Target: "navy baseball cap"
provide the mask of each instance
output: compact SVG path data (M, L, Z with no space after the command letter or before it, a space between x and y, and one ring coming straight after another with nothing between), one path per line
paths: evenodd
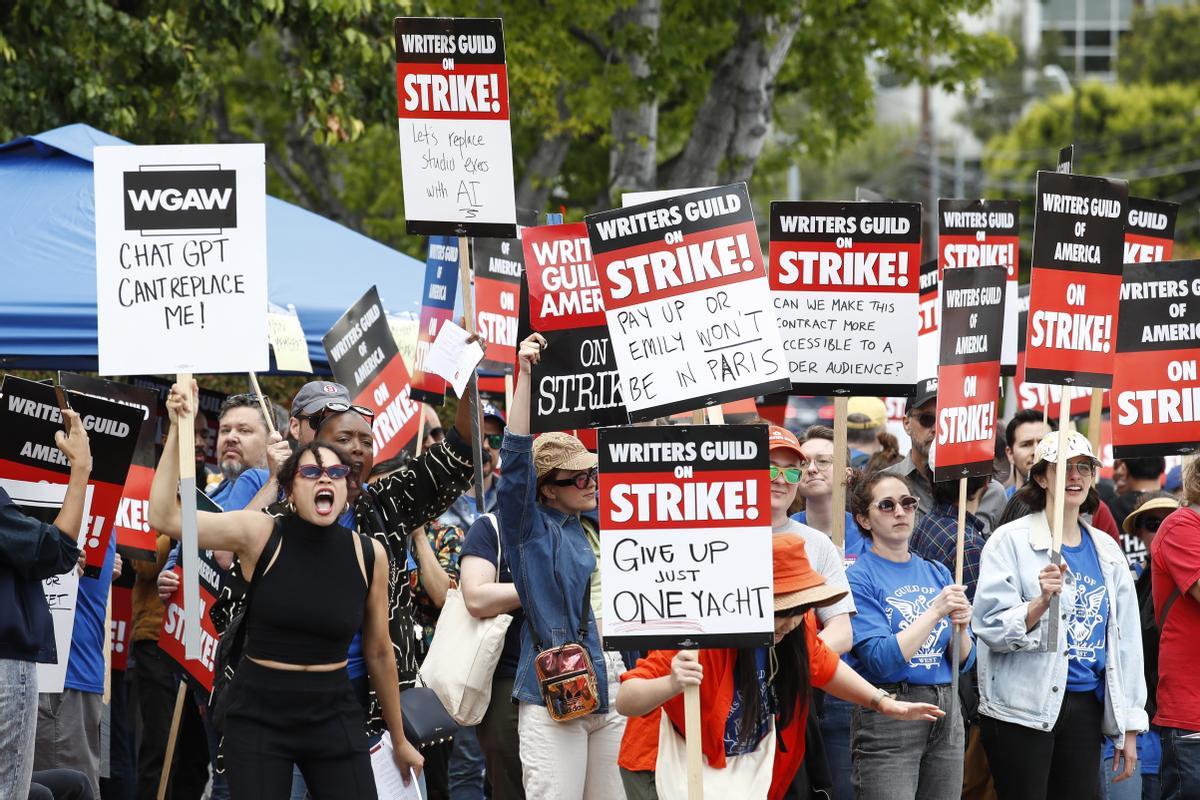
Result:
M496 419L502 426L506 425L506 420L502 412L493 404L488 402L482 404L482 413L481 415L483 419L492 418Z
M342 384L329 381L312 381L302 386L295 396L291 410L291 416L298 418L308 416L325 408L329 403L339 402L348 406L352 403L348 390Z

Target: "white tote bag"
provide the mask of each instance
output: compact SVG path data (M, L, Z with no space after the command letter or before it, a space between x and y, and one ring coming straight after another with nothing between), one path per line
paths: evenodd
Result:
M451 717L460 725L473 726L481 721L489 705L493 676L504 645L506 632L512 621L511 614L500 614L492 618L478 619L471 615L459 589L448 589L428 653L420 669L421 682L433 690ZM498 522L494 514L486 514L497 533L497 575L501 552Z
M704 797L720 800L764 800L768 797L772 779L776 741L775 725L772 718L769 729L754 751L742 755L727 757L725 769L712 768L705 761L702 771ZM656 790L659 800L688 800L687 746L685 738L677 733L666 712L660 714L660 727L655 775Z

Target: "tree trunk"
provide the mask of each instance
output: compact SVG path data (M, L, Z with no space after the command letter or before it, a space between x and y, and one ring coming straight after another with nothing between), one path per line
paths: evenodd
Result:
M695 118L689 140L683 151L668 165L664 165L662 183L669 188L699 187L750 179L755 164L772 129L772 111L775 79L786 57L801 20L802 6L781 17L767 16L742 9L736 39L717 65L707 94Z
M644 82L649 78L650 68L643 49L635 47L620 56L633 77L635 85L628 102L615 104L610 117L613 142L610 151L609 194L613 205L620 205L620 194L629 191L645 191L657 188L657 140L658 98L642 96ZM612 20L615 28L634 26L645 29L651 42L656 41L660 23L661 0L638 0L635 4L615 14Z
M562 133L549 137L542 137L537 148L526 163L516 190L515 202L517 208L539 212L545 209L549 196L572 144L572 139L569 134ZM560 90L557 104L560 121L565 121L569 113L565 100L565 92Z

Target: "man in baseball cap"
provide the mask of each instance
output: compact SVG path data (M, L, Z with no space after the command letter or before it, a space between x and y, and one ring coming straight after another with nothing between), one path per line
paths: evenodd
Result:
M918 381L914 394L907 399L903 426L911 441L911 449L903 460L882 471L908 479L919 502L919 510L921 514L929 513L933 505L932 488L926 475L929 462L929 451L934 439L936 419L936 404L938 379L934 377Z
M482 425L482 441L481 445L484 498L484 513L495 513L497 509L496 477L500 466L500 449L502 444L505 421L503 413L491 402L484 402L481 407ZM473 482L465 493L453 502L440 518L443 523L456 526L466 532L480 515L476 501Z

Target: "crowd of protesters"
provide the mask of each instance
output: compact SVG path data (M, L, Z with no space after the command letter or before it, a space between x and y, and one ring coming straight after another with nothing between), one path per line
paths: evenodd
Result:
M473 484L469 403L447 428L427 406L420 455L375 464L371 414L335 382L311 381L295 394L286 426L273 434L256 396L234 395L218 411L214 472L206 489L223 513L198 514L198 539L222 569L220 597L209 612L217 631L242 648L216 694L204 691L157 645L166 601L179 587L178 418L198 412L194 385L170 389L165 445L152 490L149 521L159 536L154 561L122 559L111 546L99 575L81 578L64 692L37 694L35 665L59 659L41 580L77 568L82 507L92 457L83 424L70 424L55 442L72 466L64 501L52 524L27 517L0 491L0 798L156 798L167 759L166 796L175 800L376 797L369 752L386 736L401 774L417 776L423 797L477 800L685 797L684 689L699 686L706 788L752 798L1200 798L1200 687L1191 674L1200 649L1200 470L1191 461L1172 477L1162 459L1126 459L1106 482L1088 440L1074 430L1066 436L1066 476L1057 475L1059 438L1038 412L1018 411L998 437L995 474L965 483L933 481L936 382L922 382L904 411L910 451L900 454L879 398L854 398L848 403L848 452L836 453L832 429L769 427L775 630L774 647L617 653L602 648L597 456L569 433L530 435L528 371L545 344L535 333L520 348L518 376L509 408L481 408L482 498ZM475 619L511 615L481 721L440 742L409 741L400 694L413 686L453 590ZM105 678L105 602L109 582L132 580L132 644L128 669ZM567 652L586 679L555 697L540 678L547 663ZM1064 508L1061 555L1052 553L1051 512L1058 501ZM954 581L960 513L965 521L962 582ZM170 735L181 681L187 688L173 741ZM835 483L845 478L845 506L835 505Z

